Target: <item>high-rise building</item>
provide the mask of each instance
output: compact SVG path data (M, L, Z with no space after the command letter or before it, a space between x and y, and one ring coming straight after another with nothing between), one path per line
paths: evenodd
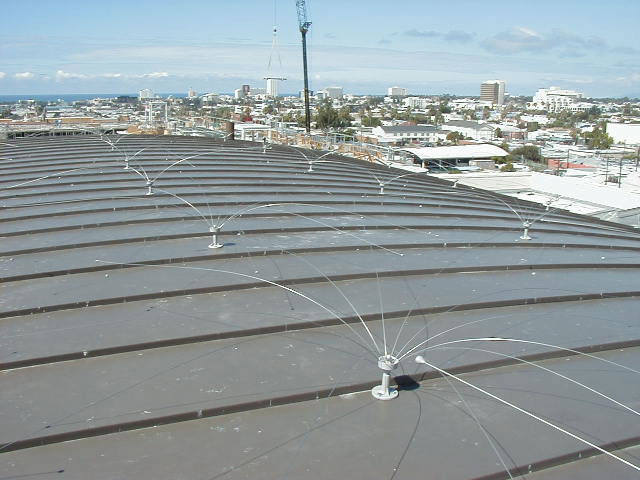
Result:
M398 86L388 87L388 96L397 97L403 96L407 96L408 92L409 91L405 88L399 87Z
M278 91L278 86L279 88L278 82L281 80L278 78L267 78L267 82L266 91L267 95L271 97L277 97L279 92Z
M568 109L579 100L583 98L583 93L571 90L567 90L551 86L553 87L539 89L533 97L532 106L534 108L551 112L556 112L561 110Z
M152 98L156 97L153 91L154 90L149 89L143 89L139 91L139 99L142 100Z
M342 99L343 95L343 88L341 87L334 86L332 87L328 87L324 89L324 90L326 97L333 99Z
M197 93L193 88L189 88L187 95L188 98L192 98L197 97Z
M481 84L480 100L484 102L489 102L496 105L503 105L504 101L505 87L505 82L501 80L489 80L491 81L486 81Z

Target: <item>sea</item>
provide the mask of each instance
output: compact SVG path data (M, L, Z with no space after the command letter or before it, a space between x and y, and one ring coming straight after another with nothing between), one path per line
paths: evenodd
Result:
M79 94L75 93L71 94L43 94L21 95L0 95L0 103L15 103L22 100L33 100L45 102L48 102L61 100L65 102L70 102L84 100L89 100L97 98L114 98L125 95L137 98L139 93L135 92L136 93L91 93ZM188 95L185 93L158 93L157 96L164 97L172 96L175 98L182 98Z
M71 94L43 94L21 95L0 95L0 104L12 104L22 100L34 100L44 102L55 102L61 100L68 103L75 101L85 100L89 100L97 98L115 98L121 96L139 97L136 91L135 93L91 93L79 94L75 93ZM165 98L171 96L175 98L184 98L188 95L182 91L178 93L156 93L157 96ZM298 96L294 93L283 93L282 96ZM233 93L223 93L219 95L229 95L233 96Z

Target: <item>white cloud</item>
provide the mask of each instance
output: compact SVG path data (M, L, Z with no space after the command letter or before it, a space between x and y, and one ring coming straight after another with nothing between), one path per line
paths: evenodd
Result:
M555 29L543 34L526 27L517 27L498 33L480 43L482 47L493 53L512 54L525 52L542 53L556 50L564 58L576 58L583 57L597 53L608 53L626 55L635 55L640 52L635 48L627 46L610 46L603 38L593 35L584 36L561 30Z
M61 70L57 70L55 76L56 81L61 82L67 80L79 80L104 79L134 79L149 78L151 79L166 78L170 76L167 72L155 72L139 74L124 74L119 72L97 73L93 74L83 73L68 72Z
M625 84L629 85L633 84L638 83L640 82L640 73L633 73L626 76L623 76L616 78L616 81L625 83Z
M152 73L136 74L129 74L123 75L123 77L133 79L151 79L166 78L170 75L166 72L150 72Z
M0 79L2 79L6 77L6 73L4 72L0 72Z
M143 77L146 78L164 78L169 76L170 75L166 72L151 72L153 73L144 74Z
M61 70L57 70L56 75L55 74L56 80L60 81L68 79L86 79L90 77L88 75L75 73L65 72Z
M467 43L474 39L475 33L466 32L461 30L450 30L447 32L440 32L431 30L427 31L422 31L415 29L411 29L404 32L404 34L408 36L428 38L441 38L448 42L461 43Z
M538 51L549 46L548 42L538 33L531 29L523 27L516 27L509 31L499 33L488 39L483 42L483 46L488 50L503 53L515 53L525 51Z
M14 78L19 80L32 79L34 78L34 74L30 72L20 72L22 73L18 73L14 74Z

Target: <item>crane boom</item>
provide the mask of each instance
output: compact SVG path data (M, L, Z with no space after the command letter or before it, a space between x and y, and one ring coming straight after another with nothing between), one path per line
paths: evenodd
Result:
M309 28L311 24L307 19L306 4L305 0L296 0L296 5L298 18L299 26L301 33L304 29L305 33Z
M305 0L296 0L296 5L300 32L302 36L303 58L304 82L305 117L305 124L306 132L310 134L310 117L309 94L307 58L306 39L306 35L312 23L307 19L306 4Z

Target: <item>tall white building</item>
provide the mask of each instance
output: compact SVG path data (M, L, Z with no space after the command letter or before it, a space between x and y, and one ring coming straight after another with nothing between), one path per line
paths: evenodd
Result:
M388 96L407 96L408 92L409 91L405 88L399 87L398 86L388 87Z
M150 89L143 89L139 91L139 99L142 100L152 98L156 97L155 96L154 91Z
M324 89L324 90L326 97L333 99L342 99L343 95L343 88L341 87L334 86L332 87L328 87Z
M197 97L197 93L193 88L189 88L187 95L187 98L193 98Z
M556 112L561 110L570 109L571 106L579 100L583 98L583 94L572 90L567 90L552 86L553 87L539 89L534 96L531 105L532 108L543 110L550 112Z
M489 80L491 81L486 81L481 84L481 89L480 100L484 102L489 102L495 105L503 105L504 101L505 87L505 82L501 80Z
M434 101L428 98L414 97L408 97L403 99L403 104L407 107L422 109L425 109L434 104Z
M276 97L280 94L278 90L279 86L278 82L281 80L278 78L267 78L266 90L266 94L271 97Z

